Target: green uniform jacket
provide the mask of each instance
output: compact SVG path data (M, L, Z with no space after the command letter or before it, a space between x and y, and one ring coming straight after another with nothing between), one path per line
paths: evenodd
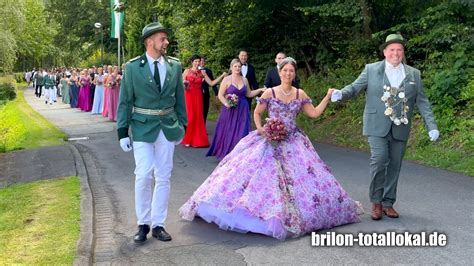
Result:
M44 85L43 80L43 75L37 72L35 75L35 81L36 85L44 86L42 85Z
M410 66L404 64L406 77L403 81L405 88L405 93L409 110L407 116L409 123L398 125L393 124L389 117L384 114L386 108L384 102L380 99L383 95L384 79L387 83L389 78L385 78L385 60L366 65L365 68L358 78L351 84L342 89L342 99L345 100L356 96L361 90L365 90L366 102L363 117L363 135L369 136L384 137L388 134L389 130L392 129L392 136L398 140L407 141L409 137L414 107L416 105L425 122L428 131L438 128L428 100L424 93L420 72L419 70ZM401 108L400 104L397 108Z
M43 78L43 83L46 88L53 88L55 84L55 76L45 75Z
M121 139L129 136L128 132L130 127L133 141L153 143L157 138L161 129L168 141L178 141L184 137L185 129L187 122L181 64L177 59L165 56L166 76L163 86L160 93L152 75L148 64L146 55L144 54L140 57L135 58L126 63L120 89L120 95L117 116L117 124L118 138ZM170 108L174 108L174 112L161 116L132 113L133 106L147 109L162 110Z

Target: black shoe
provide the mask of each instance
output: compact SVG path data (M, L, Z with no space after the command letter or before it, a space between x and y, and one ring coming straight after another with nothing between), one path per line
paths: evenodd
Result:
M167 233L163 227L159 226L152 228L152 236L156 238L161 241L170 241L172 240L171 236Z
M147 234L148 234L150 230L150 226L145 224L146 225L139 225L138 227L139 231L135 234L134 238L134 242L137 243L142 243L146 241L147 239Z

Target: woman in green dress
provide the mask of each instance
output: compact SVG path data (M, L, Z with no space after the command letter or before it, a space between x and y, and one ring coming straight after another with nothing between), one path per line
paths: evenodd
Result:
M63 75L61 79L60 78L61 92L62 98L62 102L66 104L70 104L69 86L68 83L69 77L64 74L66 73L63 73Z

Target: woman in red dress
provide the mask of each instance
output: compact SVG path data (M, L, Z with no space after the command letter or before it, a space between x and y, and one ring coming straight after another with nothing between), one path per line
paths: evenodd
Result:
M181 143L188 147L208 147L209 143L203 115L202 82L207 82L209 86L213 86L222 80L222 78L226 76L225 72L215 80L211 80L206 74L205 71L202 71L198 68L200 64L200 56L194 54L190 59L192 66L183 72L183 79L186 90L185 91L186 108L188 123L186 130L186 133Z

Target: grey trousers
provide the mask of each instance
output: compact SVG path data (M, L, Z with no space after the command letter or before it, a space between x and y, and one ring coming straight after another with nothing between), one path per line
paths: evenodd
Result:
M383 207L392 207L396 200L397 187L402 161L406 148L407 142L393 139L391 130L386 137L379 137L369 136L368 141L371 150L370 165L370 176L372 179L369 192L370 199L372 203L382 203Z

